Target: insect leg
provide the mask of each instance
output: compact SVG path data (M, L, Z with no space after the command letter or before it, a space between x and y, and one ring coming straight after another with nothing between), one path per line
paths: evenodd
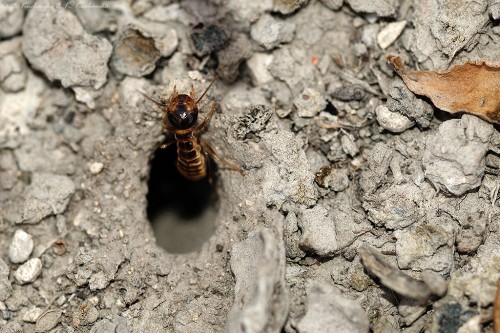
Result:
M244 175L243 171L241 168L234 164L224 160L218 156L217 155L213 149L209 144L205 142L200 140L200 143L205 150L209 154L215 159L232 169L239 172L243 177Z
M213 114L215 110L216 102L215 100L212 104L211 108L207 116L202 123L201 123L193 130L196 132L198 132L202 130L208 123L213 115Z
M166 143L161 145L160 148L161 149L165 149L172 145L173 144L177 142L175 141L177 140L173 139L172 140Z
M209 155L205 149L202 153L204 154L205 158L207 176L208 176L209 185L213 185L213 175L211 169L211 162L209 156Z
M191 85L190 96L193 100L197 98L195 97L196 95L194 85Z

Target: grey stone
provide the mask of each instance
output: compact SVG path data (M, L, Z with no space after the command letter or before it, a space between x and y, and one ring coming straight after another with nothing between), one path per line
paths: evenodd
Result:
M391 132L396 133L401 133L415 125L415 122L410 119L406 116L400 113L390 111L386 105L380 105L375 109L376 117L377 121L381 127Z
M369 331L369 320L362 307L356 302L347 298L341 293L339 289L325 283L313 281L308 284L307 291L307 310L306 314L298 324L297 328L299 333L315 333L319 332L326 333L342 333L357 332L361 333Z
M293 40L295 29L295 24L278 19L276 19L270 15L264 13L260 18L251 28L251 38L268 50L270 50L278 46L279 44L288 43Z
M381 190L374 195L367 195L363 204L363 208L368 211L368 218L374 223L378 225L383 225L387 228L392 229L402 229L421 220L424 216L424 212L421 208L424 204L424 197L420 188L411 183L396 185Z
M301 214L299 217L300 222L299 223L303 232L300 241L301 248L321 256L332 256L338 248L335 224L327 209L318 205L312 208L302 210Z
M217 72L220 78L227 83L232 83L239 77L239 68L241 63L252 56L252 46L249 40L244 34L240 34L232 41L231 41L227 47L217 53L218 65Z
M396 79L389 88L389 96L386 105L389 111L402 114L418 124L420 127L426 128L430 126L430 122L434 116L434 112L432 106L413 94L400 79Z
M257 20L263 13L271 11L273 6L273 0L263 0L259 1L247 0L230 0L226 2L225 6L230 9L233 16L235 20L242 24L246 26L251 23Z
M0 10L0 37L6 38L18 34L21 30L23 24L24 18L24 14L23 10L19 4L15 2L9 4L9 2L7 1L1 3Z
M341 136L341 146L344 153L352 157L356 156L359 152L359 149L356 144L354 140L354 138L352 134L346 133L345 135Z
M364 91L363 87L362 87L358 85L350 85L348 86L340 87L336 89L332 92L332 97L339 100L348 102L349 101L359 101L363 99L366 95L365 91Z
M236 279L234 304L229 314L227 323L224 332L233 333L243 332L250 333L271 332L279 333L284 324L288 314L288 293L285 280L285 254L283 241L277 239L271 230L264 228L251 233L247 239L234 245L232 251L230 265Z
M394 17L395 14L398 7L398 2L395 0L375 0L371 1L357 0L345 0L349 5L355 12L368 14L373 13L380 17Z
M437 133L429 136L426 142L426 146L422 161L426 178L439 190L458 196L463 194L480 186L485 168L485 156L489 146L490 139L494 130L492 125L474 116L468 115L464 115L461 119L451 120L445 122L440 125Z
M326 101L320 92L312 88L306 88L300 95L295 98L293 102L295 107L297 110L297 116L304 118L310 118L315 116L326 107L327 103Z
M194 27L192 33L191 31L190 40L191 44L194 51L200 57L220 50L227 46L229 39L228 33L223 28L215 24L211 24L205 25L202 24Z
M377 37L377 41L379 45L382 49L385 49L391 45L400 35L403 31L407 23L405 20L397 22L392 22L386 25L379 33Z
M264 130L268 122L273 114L273 110L263 105L255 105L245 110L243 114L238 119L233 129L233 134L235 138L239 140L243 140L252 136L258 135L260 131Z
M23 29L23 53L34 68L41 71L52 81L59 80L64 87L90 87L97 89L105 84L108 71L107 63L111 55L112 46L106 39L93 36L85 31L74 14L60 7L50 5L49 0L40 0L28 13Z
M322 3L327 7L332 10L338 10L342 7L343 3L343 0L321 0Z
M43 218L47 216L64 212L68 204L71 197L75 191L75 186L72 180L66 176L44 173L34 173L32 177L32 182L27 191L24 205L22 209L22 213L21 220L16 222L23 223L37 223Z
M9 280L9 276L10 270L8 265L1 259L0 260L0 302L2 302L9 298L12 292L12 286Z
M500 19L500 1L496 0L494 2L490 4L489 9L490 16L491 16L493 20L497 20Z
M167 29L162 37L154 38L156 47L160 51L161 56L166 57L170 57L176 50L179 44L177 31L174 29Z
M274 0L274 3L273 10L281 13L286 15L294 12L300 8L306 5L310 1L308 0Z
M467 46L478 32L483 30L485 22L489 22L488 11L488 2L477 2L472 5L466 2L462 2L458 3L454 6L449 6L447 2L442 0L433 0L425 3L421 2L415 4L414 8L415 9L413 23L415 27L412 34L411 52L419 63L425 63L426 65L435 69L446 69L449 65L449 59L451 59L461 50Z
M270 73L268 69L269 65L273 62L273 55L265 53L254 53L246 62L247 68L249 69L249 73L252 79L253 85L258 86L267 83L273 80L273 76Z
M454 238L454 229L451 227L450 222L444 219L437 219L431 224L424 224L415 226L401 230L396 230L394 234L396 238L396 253L398 265L401 269L412 269L420 271L425 270L431 270L445 274L449 274L452 268L454 250L452 246Z
M21 38L14 38L0 43L0 87L8 92L18 92L26 87L27 75L27 66L21 51Z
M157 62L161 55L159 47L163 47L168 44L161 42L157 42L154 38L144 31L133 26L129 26L123 31L118 39L115 43L110 64L114 70L122 74L136 77L140 77L149 74L154 71Z
M24 313L22 320L25 322L34 323L36 323L39 317L43 314L44 310L38 307L34 306L30 308Z
M14 273L14 278L21 284L33 283L40 274L42 270L42 264L40 258L32 258L20 266L18 268Z
M8 250L9 260L13 263L22 263L26 261L32 253L34 245L33 239L31 235L20 229L15 232L11 243Z

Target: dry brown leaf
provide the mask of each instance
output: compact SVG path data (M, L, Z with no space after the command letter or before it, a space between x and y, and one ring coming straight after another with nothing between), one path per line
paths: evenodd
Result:
M387 61L392 64L407 86L412 92L429 97L437 108L453 113L458 112L464 112L473 114L489 122L500 124L500 62L468 62L462 65L458 65L447 71L442 73L431 71L411 71L406 69L401 58L397 56L391 55L387 57Z

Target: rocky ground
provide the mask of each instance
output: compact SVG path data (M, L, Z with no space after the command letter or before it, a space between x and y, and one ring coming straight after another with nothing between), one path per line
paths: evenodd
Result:
M181 1L157 0L74 2L39 1L0 2L0 332L255 332L313 333L318 332L493 332L492 312L497 280L500 276L500 129L472 115L451 115L434 108L429 100L411 93L385 60L390 53L402 56L409 67L441 71L469 60L498 60L500 53L500 1L290 0L231 0ZM162 110L140 93L144 92L158 100L167 99L174 87L187 94L193 84L198 95L215 79L214 85L200 104L202 120L215 100L217 111L203 137L221 157L244 168L244 176L216 162L211 165L211 181L187 182L175 171L175 150L158 148L171 137L161 127Z

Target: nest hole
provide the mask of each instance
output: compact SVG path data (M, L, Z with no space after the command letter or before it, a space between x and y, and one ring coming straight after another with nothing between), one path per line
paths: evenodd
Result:
M215 221L217 213L216 204L217 204L215 186L209 182L208 177L199 181L190 181L184 178L176 169L176 150L174 145L166 149L157 149L151 164L150 177L148 183L149 190L147 198L148 202L147 213L158 245L170 253L189 253L199 250L215 231Z

